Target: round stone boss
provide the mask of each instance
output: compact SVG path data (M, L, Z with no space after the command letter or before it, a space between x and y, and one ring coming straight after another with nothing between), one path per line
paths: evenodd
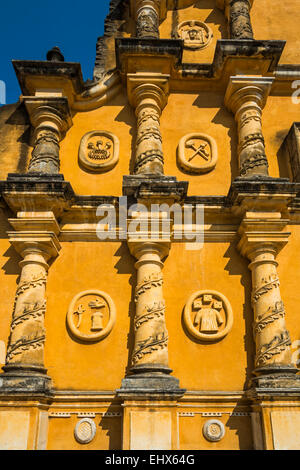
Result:
M83 136L80 143L78 157L79 161L83 167L91 171L100 173L108 171L115 167L119 159L119 147L120 149L119 139L113 134L107 131L101 130L95 130L87 133Z
M183 319L185 325L189 333L194 337L203 341L208 342L219 340L228 334L232 328L233 322L233 313L232 308L227 298L220 292L213 290L201 290L192 294L189 298L184 308ZM220 314L222 310L224 313Z
M74 430L74 434L75 438L78 442L82 444L86 444L90 442L94 439L96 432L96 425L94 421L92 419L88 418L84 418L77 422L77 423Z
M206 421L203 427L203 434L206 439L212 442L216 442L221 440L224 437L225 433L225 428L223 423L219 420L215 419L211 419L211 420Z
M67 314L67 324L71 332L76 338L89 342L99 341L107 336L111 332L116 320L116 309L113 301L109 295L103 291L91 289L78 293L71 301ZM84 314L85 316L85 322L81 320Z

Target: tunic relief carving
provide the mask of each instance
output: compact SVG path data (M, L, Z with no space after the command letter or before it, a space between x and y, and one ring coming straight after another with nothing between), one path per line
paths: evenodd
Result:
M227 298L222 294L216 291L203 291L205 290L194 293L188 300L184 312L184 323L189 333L197 339L205 341L214 341L222 338L230 332L233 322L233 315L231 306Z

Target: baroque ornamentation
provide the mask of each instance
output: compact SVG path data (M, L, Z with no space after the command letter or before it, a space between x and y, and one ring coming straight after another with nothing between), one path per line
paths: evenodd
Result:
M165 302L163 296L163 286L162 265L161 259L165 254L165 250L164 243L160 244L143 242L131 242L129 246L137 261L135 265L137 269L137 283L135 291L135 295L136 311L134 320L135 340L131 361L133 368L144 367L151 367L157 364L166 368L168 367L168 334L165 322Z
M204 23L200 21L194 20L189 21L185 21L179 24L177 30L177 36L184 41L184 47L188 49L203 49L207 47L210 43L213 36L211 29Z
M231 306L227 298L222 294L213 290L200 290L191 295L186 304L183 316L184 324L191 335L196 338L208 342L215 341L221 339L229 333L233 324L233 314Z
M224 436L225 434L225 428L223 423L219 420L215 419L211 419L211 420L206 421L203 427L203 434L205 438L209 441L214 442L220 441Z
M86 444L90 442L94 439L96 432L96 425L93 419L89 418L84 418L80 420L79 420L76 425L74 430L74 434L75 438L78 442L82 444Z
M250 4L248 0L232 0L230 3L230 21L229 19L230 27L230 35L231 39L253 39L253 32L251 23L250 12Z
M137 37L142 38L159 38L159 18L157 13L155 9L151 7L144 7L139 10L137 14L136 25L136 33Z
M29 249L21 263L22 270L19 284L16 291L15 299L6 359L6 365L17 363L33 363L43 365L43 360L45 337L44 319L46 311L46 304L45 293L47 278L47 272L48 266L45 261L44 256L36 250L30 251Z
M205 134L199 133L189 133L180 140L178 148L178 163L180 167L189 172L199 174L207 173L215 168L217 162L218 156L217 144L213 138Z
M72 126L72 120L67 97L49 97L31 96L21 98L24 103L30 118L31 123L33 127L33 149L31 159L28 168L29 173L56 174L60 171L59 143L64 137L67 131Z
M105 172L110 170L115 167L119 159L119 139L112 133L105 131L91 131L84 135L81 140L78 157L80 162L83 167L91 171L98 172Z
M40 172L44 168L49 168L49 173L58 173L60 169L59 150L59 135L54 131L48 130L44 130L39 133L36 139L34 144L34 148L32 152L32 157L29 164L28 172Z
M76 295L71 302L67 315L67 324L71 332L76 338L89 342L99 341L107 336L111 332L116 320L116 311L115 306L110 296L104 292L97 290L86 290Z
M257 351L256 362L256 367L261 367L269 363L273 358L273 357L286 351L286 348L291 345L291 341L289 333L286 329L278 335L274 336L270 342L261 346Z
M264 138L262 132L262 111L273 82L273 78L237 76L231 78L225 96L225 103L228 109L234 113L236 121L238 125L238 136L239 140L238 151L240 171L240 176L263 175L268 176L268 163L266 155Z
M239 232L242 236L239 245L239 249L251 261L249 265L252 275L252 304L254 315L253 331L256 348L255 365L258 376L268 372L270 367L274 368L291 367L291 339L286 327L285 310L280 291L280 284L277 269L278 264L275 258L278 252L287 241L289 233L282 232L286 222L274 217L264 220L267 214L257 212L253 213L249 212L242 222Z

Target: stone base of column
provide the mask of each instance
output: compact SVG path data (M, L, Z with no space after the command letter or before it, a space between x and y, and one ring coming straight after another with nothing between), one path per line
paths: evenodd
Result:
M116 391L118 396L124 398L133 397L145 399L153 398L156 399L178 399L184 394L186 390L180 388L179 382L178 378L168 375L173 371L165 366L161 366L157 364L149 365L142 365L136 366L131 369L132 374L125 377L122 381L121 388Z
M31 396L37 394L50 395L52 390L52 383L51 379L47 374L47 370L41 367L18 364L18 365L3 366L4 373L0 374L0 395L19 394L25 395L27 394Z
M252 378L249 393L257 395L263 394L288 396L293 395L300 395L300 375L295 375L300 371L295 366L281 365L276 366L272 365L273 366L258 368L253 372L257 376Z

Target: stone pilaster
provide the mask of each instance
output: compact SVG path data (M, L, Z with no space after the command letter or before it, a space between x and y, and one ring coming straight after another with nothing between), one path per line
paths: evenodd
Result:
M136 35L138 38L147 39L151 38L154 39L159 39L159 31L160 9L160 0L137 0L136 5L136 11L135 15L136 21Z
M230 78L229 84L225 96L225 104L228 109L234 113L238 128L238 137L239 141L238 148L240 175L246 177L257 175L268 176L268 164L262 130L262 110L265 104L273 82L273 78L240 76L235 76Z
M60 168L59 147L59 143L63 138L72 123L68 102L67 98L57 97L39 98L41 97L24 97L23 100L29 114L32 125L34 129L33 136L33 147L34 147L28 169L28 173L32 173L55 174L59 173Z
M173 371L169 368L168 355L168 334L165 319L165 303L163 295L163 276L162 272L163 264L162 259L169 254L170 241L133 240L129 239L128 243L131 254L137 259L135 266L137 270L137 282L135 293L136 312L134 319L134 347L131 360L131 367L130 371L132 375L128 375L122 382L122 388L119 393L125 395L131 392L145 397L149 395L178 397L185 392L179 388L178 379L169 375Z
M46 308L46 290L48 266L48 261L57 255L60 248L56 233L52 232L32 230L33 226L44 224L40 217L29 218L21 214L21 219L10 219L10 223L17 229L22 228L23 230L8 233L10 242L23 259L20 263L21 270L19 283L16 291L6 358L4 373L0 377L0 393L20 392L25 393L47 393L51 388L51 381L44 366L44 348L46 335L44 323ZM52 217L45 222L57 232L56 220ZM24 231L25 226L28 230Z
M168 76L150 75L142 78L138 75L130 74L128 78L128 92L130 101L135 110L137 121L137 133L134 170L134 174L155 174L162 175L164 172L163 168L164 160L162 146L162 138L160 130L160 117L163 109L167 103L168 91Z
M300 387L299 377L294 376L299 371L291 364L290 335L286 328L285 311L279 288L280 284L277 269L278 264L275 257L288 241L289 233L283 231L288 221L282 218L280 213L271 213L247 212L241 224L239 231L241 238L238 247L241 253L250 260L249 268L252 274L252 305L254 316L253 331L256 349L254 377L251 383L260 388L281 388Z

